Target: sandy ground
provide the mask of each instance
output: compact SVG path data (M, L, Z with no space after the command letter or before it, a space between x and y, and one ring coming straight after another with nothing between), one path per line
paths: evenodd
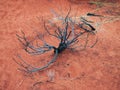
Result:
M20 29L24 31L28 37L32 38L33 32L35 30L40 30L40 31L44 30L38 18L44 17L42 18L46 19L50 18L54 15L52 15L50 10L53 9L58 12L62 13L63 11L64 15L68 10L70 5L71 5L72 9L71 15L72 13L73 17L77 10L77 15L83 15L97 8L95 5L89 5L87 0L82 1L78 0L0 0L0 90L120 90L120 33L120 29L119 24L120 26L120 21L118 20L112 21L101 24L100 28L97 29L97 35L99 39L97 44L96 44L94 48L89 48L83 51L72 52L70 51L66 51L59 55L58 59L52 66L47 69L43 71L28 75L16 69L20 66L13 61L13 59L17 53L21 54L24 58L24 59L29 61L30 63L34 63L36 62L41 64L39 65L42 65L47 62L45 61L50 59L52 54L48 55L36 56L31 56L26 53L22 48L19 42L16 37L16 33L20 33ZM118 7L115 5L113 5L117 7L111 8L111 6L116 3L112 0L105 0L107 1L111 1L113 4L106 9L106 7L103 8L98 11L103 15L114 16L118 15L119 16L120 16L120 12ZM50 75L51 73L55 76L50 80L51 79ZM102 9L103 11L108 10L108 12L106 11L108 13L102 12L101 13ZM110 10L115 11L111 13ZM51 41L53 40L49 39L47 40ZM108 6L109 2L107 2Z

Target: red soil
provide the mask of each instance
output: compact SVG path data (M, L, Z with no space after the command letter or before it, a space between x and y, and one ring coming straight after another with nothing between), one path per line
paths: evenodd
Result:
M100 29L98 29L97 34L99 38L99 40L95 47L90 49L89 48L84 51L79 51L75 52L67 51L63 52L58 58L58 59L52 66L45 70L41 72L37 72L33 74L27 75L22 72L16 69L20 66L13 61L13 57L15 57L16 53L20 53L23 57L24 59L29 61L29 63L34 63L36 62L41 64L39 66L43 65L44 63L52 57L51 54L47 55L37 56L31 56L27 54L26 53L26 52L22 50L21 46L16 37L16 33L19 33L21 29L25 32L28 37L32 38L33 29L40 30L40 31L44 30L40 24L39 22L41 22L35 17L43 17L44 19L49 18L52 16L50 9L53 9L59 13L59 8L61 8L63 13L67 13L65 12L68 11L70 5L72 6L72 10L71 14L74 15L78 9L78 15L86 14L88 12L93 11L94 8L95 10L95 5L91 5L87 4L88 0L82 1L76 0L71 0L73 2L69 2L70 0L0 0L0 55L0 90L120 90L120 38L120 34L119 29L120 21L116 20L117 21L107 23L102 25ZM50 81L50 73L54 73L54 77L52 81ZM117 10L119 9L115 9L113 10ZM51 41L51 39L47 40ZM106 13L101 13L104 14Z

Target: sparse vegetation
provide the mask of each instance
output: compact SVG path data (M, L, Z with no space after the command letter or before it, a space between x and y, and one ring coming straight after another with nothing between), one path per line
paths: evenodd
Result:
M42 41L43 43L43 45L42 46L37 44L36 47L33 43L33 41L29 41L25 35L25 34L22 30L22 35L18 35L17 33L17 37L18 39L24 47L24 50L28 53L32 55L39 55L44 54L52 50L54 51L54 56L47 64L42 67L34 67L30 65L21 58L21 56L18 56L21 61L22 62L19 62L15 60L16 63L23 67L23 69L21 70L28 72L33 72L40 71L45 69L57 60L57 56L61 53L67 49L71 49L80 48L80 46L84 47L81 49L85 49L87 47L88 41L90 35L95 35L94 30L95 32L95 28L85 19L84 18L78 22L77 22L69 16L71 11L71 9L70 9L65 17L62 17L61 22L59 25L57 23L49 22L45 22L44 20L44 28L46 32L45 36L47 34L51 37L53 37L57 39L59 41L58 46L59 47L56 47L53 45L48 44L44 39L44 35L40 34L37 34L36 38L34 39L38 39ZM84 42L80 42L80 38L81 39L85 37ZM96 44L97 40L90 46L92 47ZM85 43L82 45L80 44ZM54 39L53 42L55 42Z

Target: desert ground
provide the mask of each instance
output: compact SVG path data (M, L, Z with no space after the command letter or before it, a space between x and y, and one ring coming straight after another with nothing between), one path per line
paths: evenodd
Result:
M120 31L120 9L119 0L0 0L0 90L120 90ZM70 12L71 17L78 17L86 15L88 13L95 13L104 16L100 18L98 17L91 16L87 18L95 22L96 33L96 37L91 39L94 41L97 36L99 40L93 48L87 48L81 51L78 50L74 51L66 50L59 55L56 62L49 67L44 70L33 73L26 73L18 69L22 67L15 63L14 59L19 60L15 55L19 54L28 62L39 67L43 65L50 60L53 54L52 52L42 55L30 55L23 50L21 43L17 40L16 34L21 34L21 29L30 40L35 36L35 31L44 32L42 20L47 20L49 19L56 22L59 22L59 20L55 19L55 15L53 14L53 10L59 14L65 16L70 8L71 6L71 14ZM52 38L46 37L46 40L51 43L56 45L56 42Z

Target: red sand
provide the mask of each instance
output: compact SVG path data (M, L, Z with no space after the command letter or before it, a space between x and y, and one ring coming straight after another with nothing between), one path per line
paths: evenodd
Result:
M39 20L35 17L39 17L50 18L52 15L49 9L54 9L54 10L59 12L58 8L62 7L63 14L64 13L69 9L69 5L73 6L72 7L72 14L74 14L78 9L78 15L84 14L95 8L95 6L91 6L87 4L87 0L80 2L77 0L74 4L73 2L76 0L71 0L72 2L67 2L70 1L70 0L0 0L0 55L0 90L120 90L120 34L119 30L120 30L119 24L120 26L120 21L116 21L108 23L102 25L100 30L96 31L99 38L99 41L94 48L90 49L89 48L84 51L74 52L65 51L59 56L57 61L50 67L44 71L32 74L29 76L27 76L18 70L16 69L19 67L13 60L13 56L14 58L16 53L20 53L23 57L26 60L31 61L31 63L37 62L43 64L47 61L44 60L48 59L48 60L52 57L51 54L46 56L47 55L37 56L31 56L27 54L22 50L21 46L16 37L16 33L19 33L21 29L30 37L32 36L33 29L41 30L42 31L43 29L39 23ZM54 78L52 81L48 81L51 79L47 75L51 73L55 73ZM36 83L39 82L38 84Z

